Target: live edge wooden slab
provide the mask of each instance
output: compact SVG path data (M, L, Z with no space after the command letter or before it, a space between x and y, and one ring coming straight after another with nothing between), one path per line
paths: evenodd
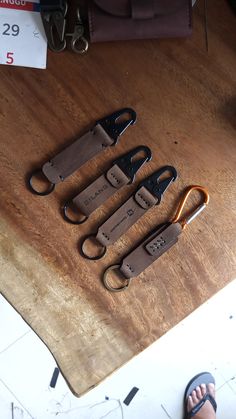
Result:
M58 54L49 53L47 71L2 67L0 80L1 192L0 250L1 266L0 291L16 309L50 349L75 395L80 395L87 391L153 342L235 277L235 218L236 84L236 19L226 3L219 0L209 3L209 54L205 51L202 9L198 7L194 13L194 34L191 39L129 42L92 45L87 55L82 57L69 52ZM116 157L140 144L148 145L153 150L153 159L138 176L140 180L162 165L171 164L178 170L179 178L167 191L161 205L153 209L111 248L103 261L87 261L78 254L78 243L82 236L94 230L134 189L135 185L121 191L80 227L70 225L63 221L60 208L63 202L88 184L105 170ZM206 210L186 229L178 244L135 280L127 292L113 294L105 290L100 281L101 275L107 266L118 261L153 227L172 216L180 194L185 186L193 183L206 186L210 194L210 203ZM52 195L45 197L34 196L26 188L25 180L28 173L52 156L93 124L95 120L125 106L134 107L139 121L123 135L117 147L107 150L58 187Z

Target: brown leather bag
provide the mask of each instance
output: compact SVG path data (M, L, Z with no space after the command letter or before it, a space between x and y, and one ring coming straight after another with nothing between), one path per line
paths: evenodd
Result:
M94 42L119 40L142 39L165 38L174 37L183 37L190 36L192 32L192 4L191 0L90 0L88 4L88 9L90 40Z

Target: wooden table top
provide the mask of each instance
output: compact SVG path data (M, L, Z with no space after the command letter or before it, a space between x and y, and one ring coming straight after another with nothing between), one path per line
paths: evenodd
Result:
M92 45L87 55L81 57L69 52L58 54L49 53L47 71L1 66L0 89L1 175L0 180L1 195L0 244L1 277L0 290L46 344L52 353L74 393L78 396L91 388L161 336L235 277L235 213L236 87L236 20L227 3L219 0L209 3L209 54L205 51L203 13L200 7L194 10L194 33L192 39L123 42ZM148 145L153 151L153 160L136 176L139 181L159 167L168 164L175 166L179 174L178 180L167 191L161 205L154 208L110 249L106 257L100 261L87 261L78 254L78 242L83 235L92 231L135 189L135 185L124 189L91 216L88 222L78 227L63 222L60 208L63 202L88 184L105 170L116 157L140 144ZM195 183L205 186L210 193L210 203L206 210L187 228L177 244L135 280L128 292L113 294L103 288L100 279L105 268L118 261L152 228L172 216L178 199L185 186ZM115 148L109 148L56 188L54 193L46 197L33 196L24 185L27 174L63 148L100 118L120 108L129 106L137 111L138 123L128 130Z

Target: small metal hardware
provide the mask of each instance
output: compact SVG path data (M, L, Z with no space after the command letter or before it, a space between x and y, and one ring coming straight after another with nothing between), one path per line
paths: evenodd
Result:
M133 183L135 179L135 176L139 169L147 162L151 160L152 156L152 154L150 148L142 145L143 146L139 146L127 153L123 156L117 159L113 162L113 165L117 165L130 179L129 183ZM144 152L145 156L145 157L133 161L133 159L139 152Z
M132 278L125 278L122 274L123 278L120 280L122 281L122 285L117 287L113 287L111 284L111 281L110 276L112 271L118 271L119 274L121 274L119 270L121 266L121 264L116 264L107 268L104 273L103 276L102 280L104 285L106 289L112 292L117 292L124 291L128 289L132 280Z
M84 36L84 27L80 14L79 8L77 8L76 13L76 19L74 28L74 32L70 33L66 33L66 37L71 37L71 48L74 52L79 54L83 54L88 51L88 47L89 45L87 40Z
M84 236L80 249L81 253L83 257L89 260L98 260L102 258L106 253L107 249L107 247L102 245L96 238L96 234L91 234ZM96 241L96 244L100 252L96 255L94 256L90 255L86 252L85 251L85 242L87 242L87 240L92 240Z
M186 190L183 197L180 202L175 216L173 220L172 219L172 223L177 223L178 221L181 225L183 229L200 214L207 205L208 205L209 201L209 195L207 191L204 187L197 185L190 185ZM201 204L186 217L181 220L180 219L183 209L187 200L189 196L193 190L197 190L203 193L204 198L204 202Z
M40 5L41 3L41 15L49 47L53 52L60 52L64 50L66 46L65 33L66 20L65 17L67 12L68 6L67 2L63 0L41 0Z
M176 169L172 166L164 166L139 184L138 188L144 187L149 190L149 192L158 198L158 200L157 204L159 204L162 198L163 193L164 193L172 182L174 182L177 178L177 173ZM164 180L159 180L166 172L171 174L170 176L163 179Z
M136 121L136 117L137 119L136 113L133 109L129 108L124 108L120 110L119 110L104 118L97 121L96 123L101 125L106 132L114 141L114 145L117 143L118 139L130 125L133 125ZM119 119L121 119L125 117L125 116L129 116L129 118L119 122Z

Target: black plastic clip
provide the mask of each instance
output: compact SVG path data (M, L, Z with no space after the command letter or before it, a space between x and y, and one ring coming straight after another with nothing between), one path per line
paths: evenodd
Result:
M40 0L41 11L41 15L49 47L53 52L60 52L64 50L66 46L65 33L66 20L65 19L68 7L66 0Z
M135 175L138 171L146 162L150 161L152 157L152 153L149 147L145 146L142 145L137 147L124 155L113 162L113 165L117 165L125 174L127 176L130 178L129 184L134 182L135 176ZM133 161L133 157L139 153L144 151L145 156L137 160Z
M166 191L170 184L176 180L178 175L177 176L177 172L175 168L171 166L164 166L140 183L138 188L142 187L143 185L151 193L159 199L157 203L158 205L161 201L163 193ZM168 177L164 177L164 179L159 181L160 177L166 172L171 174L172 175Z
M114 141L113 146L117 143L118 139L130 125L133 125L136 121L136 113L133 109L129 108L124 108L104 118L97 121L96 120L96 124L100 124L106 132ZM130 117L120 122L119 123L119 119L125 117L126 114Z

